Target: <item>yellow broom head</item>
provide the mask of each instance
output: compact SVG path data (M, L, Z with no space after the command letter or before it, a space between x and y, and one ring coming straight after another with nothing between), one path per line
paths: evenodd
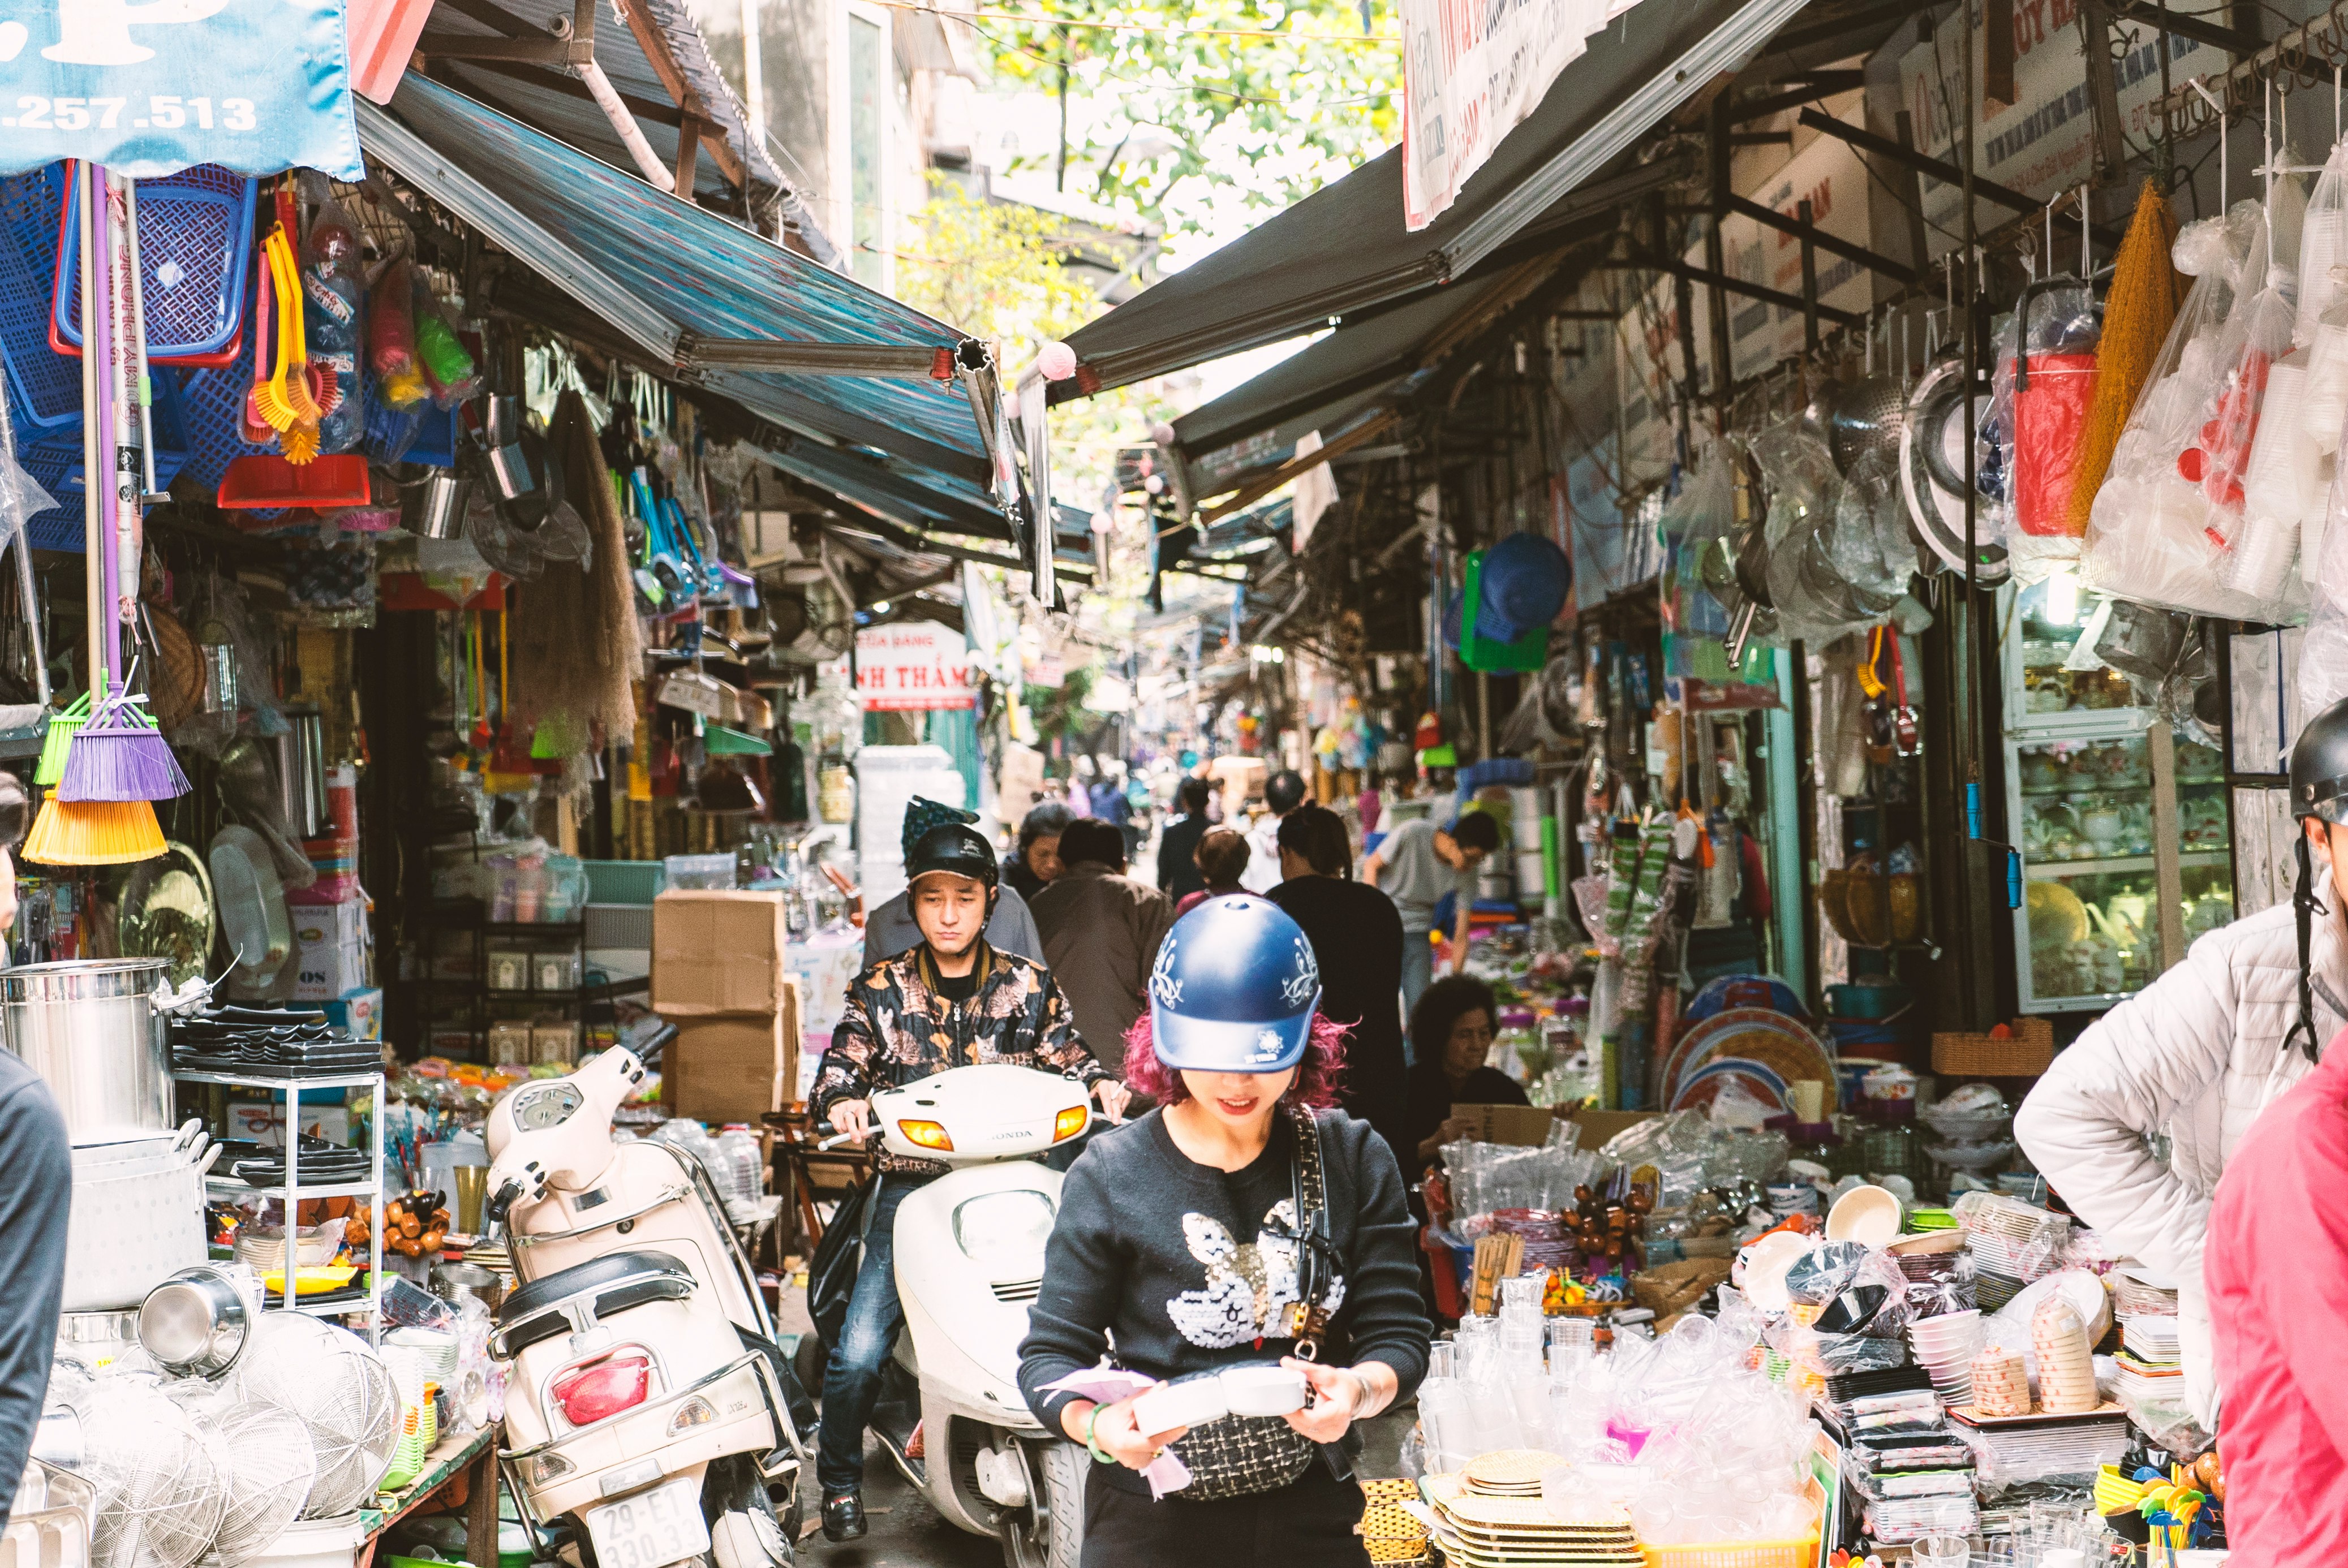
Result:
M2184 280L2175 272L2170 256L2178 230L2171 209L2154 180L2145 180L2133 220L2115 260L2115 272L2103 321L2095 391L2077 451L2075 477L2066 522L2071 536L2085 538L2095 500L2130 414L2169 333L2185 293Z
M166 845L152 804L146 801L111 802L68 802L51 794L46 799L26 839L22 853L28 861L55 866L98 866L128 864L162 856Z

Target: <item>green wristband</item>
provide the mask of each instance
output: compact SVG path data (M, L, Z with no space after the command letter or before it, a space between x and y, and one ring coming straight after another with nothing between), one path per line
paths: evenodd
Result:
M1095 1437L1095 1429L1104 1406L1097 1403L1087 1418L1085 1428L1085 1444L1097 1462L1104 1464L1114 1464L1118 1462L1115 1456L1102 1449L1097 1443Z

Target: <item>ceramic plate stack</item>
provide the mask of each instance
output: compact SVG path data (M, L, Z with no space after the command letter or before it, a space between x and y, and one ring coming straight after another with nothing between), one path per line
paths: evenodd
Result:
M1688 1029L1676 1043L1663 1071L1662 1086L1666 1102L1675 1103L1705 1065L1730 1060L1773 1073L1781 1085L1809 1079L1832 1087L1837 1081L1833 1052L1795 1017L1763 1008L1731 1007L1715 1013Z
M1979 1310L1944 1314L1910 1322L1908 1332L1918 1359L1931 1378L1935 1393L1947 1408L1972 1404L1972 1362L1983 1345L1984 1327Z
M2178 1402L2181 1396L2181 1367L2177 1318L2171 1316L2122 1317L2121 1324L2123 1348L2114 1360L2116 1368L2116 1390L2122 1401L2132 1406L2147 1403Z
M2097 1410L2072 1416L2044 1415L2003 1419L1984 1417L1970 1409L1952 1412L1952 1419L1977 1433L1994 1458L1998 1472L2027 1469L2044 1475L2065 1474L2092 1477L2102 1465L2118 1462L2130 1446L2130 1426L2123 1406L2108 1401Z

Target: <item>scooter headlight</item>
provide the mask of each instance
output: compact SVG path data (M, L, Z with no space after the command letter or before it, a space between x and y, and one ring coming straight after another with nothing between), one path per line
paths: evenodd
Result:
M1048 1195L1034 1191L1010 1191L973 1196L956 1205L952 1220L956 1243L972 1260L985 1265L1029 1260L1043 1251L1053 1226L1056 1210Z

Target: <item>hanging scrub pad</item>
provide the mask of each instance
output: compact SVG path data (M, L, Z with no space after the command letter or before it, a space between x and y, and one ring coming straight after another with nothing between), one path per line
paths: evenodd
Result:
M2133 220L2116 259L2115 274L2105 307L2095 395L2077 451L2078 468L2068 507L2068 530L2074 537L2085 537L2093 503L2137 397L2168 336L2185 292L2185 283L2170 261L2178 228L2169 205L2151 179L2145 180Z

